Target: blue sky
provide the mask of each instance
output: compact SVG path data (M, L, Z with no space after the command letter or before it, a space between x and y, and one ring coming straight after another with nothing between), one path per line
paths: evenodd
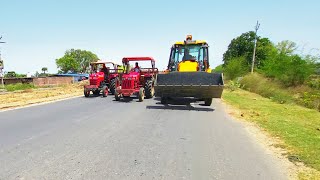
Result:
M77 0L64 1L60 0L51 1L33 0L24 1L14 0L0 0L0 34L7 43L0 45L2 57L5 61L5 71L11 70L21 73L40 71L42 67L48 67L50 73L58 72L54 60L64 55L65 50L72 48L89 50L97 54L99 58L119 62L123 56L153 56L157 61L158 68L163 69L167 64L170 47L176 41L183 40L187 34L192 34L195 39L207 40L210 46L210 59L212 67L222 63L222 56L231 40L242 33L253 29L257 20L261 23L259 35L268 38L275 43L284 40L290 40L295 41L306 54L313 48L320 48L320 1L310 0L301 1L287 0L277 1L273 0L265 1L253 1L245 0L241 1L231 0L220 1L210 0L194 1L183 0L170 1L164 0L159 1L141 0L132 1L126 0L119 1Z

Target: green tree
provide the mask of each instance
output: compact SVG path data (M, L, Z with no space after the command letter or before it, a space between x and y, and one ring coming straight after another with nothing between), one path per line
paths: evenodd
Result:
M224 67L224 74L225 74L227 78L232 80L238 77L240 77L248 73L249 71L249 66L247 66L246 62L246 58L242 56L243 57L236 57L230 60L228 64Z
M251 31L250 31L240 35L240 36L232 40L223 56L224 66L225 66L233 59L239 57L244 57L248 66L250 66L252 62L253 51L254 47L255 32ZM268 38L261 38L259 35L257 38L257 43L256 58L255 62L257 67L259 68L263 66L264 61L275 48L274 47L274 46Z
M8 72L3 76L6 78L17 78L26 77L26 74L19 74L14 71L10 71Z
M320 63L316 63L315 66L316 67L315 72L317 75L320 75Z
M79 73L83 73L88 72L88 68L91 62L94 62L98 60L99 59L96 54L93 53L89 51L77 49L72 49L66 51L64 56L56 60L57 67L59 68L59 72L66 73L70 71L72 72Z
M37 70L34 76L37 77L39 76L39 72Z
M65 55L65 56L56 60L57 67L59 68L61 73L66 73L70 71L73 72L78 72L80 68L80 64L76 61L76 59L69 56L70 55Z
M41 69L43 73L44 75L47 70L48 72L48 68L46 67L44 67Z
M313 61L309 61L309 60L298 55L288 55L285 53L279 53L267 60L263 68L262 68L264 73L269 77L271 77L279 80L285 84L283 85L290 86L295 86L303 84L307 79L309 76L315 72L315 66Z
M211 71L215 73L219 73L223 72L223 65L222 64L217 66Z
M11 71L7 72L4 76L6 78L12 78L17 77L17 73L16 75L15 71Z
M276 46L277 49L280 54L290 55L294 54L293 53L297 48L297 47L296 43L288 40L284 40L284 41L279 42Z

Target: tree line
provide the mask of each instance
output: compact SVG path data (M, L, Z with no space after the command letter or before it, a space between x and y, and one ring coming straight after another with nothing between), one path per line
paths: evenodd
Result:
M280 81L286 86L297 86L303 84L314 75L320 75L320 68L319 55L312 55L308 54L306 55L297 53L298 48L297 44L291 41L287 40L282 41L276 44L272 42L267 38L258 36L257 39L257 46L255 62L255 71L264 75L269 78L272 78ZM241 77L250 72L252 60L254 44L255 32L249 31L233 39L229 45L227 50L223 55L223 64L215 68L214 71L223 72L227 78L232 80Z
M99 59L98 56L90 51L78 49L70 49L65 52L64 56L55 60L58 69L58 73L87 73L90 71L89 67L91 62L95 62ZM7 78L11 78L28 77L28 75L26 74L21 74L17 73L14 71L10 71L5 73L4 77ZM33 77L44 77L52 75L53 74L46 73L48 72L48 68L47 67L43 67L42 69L41 67L41 72L36 71L36 73L31 75Z
M5 78L18 78L33 77L44 77L49 76L51 75L47 73L48 69L47 67L42 67L41 70L43 72L39 73L37 70L35 74L29 74L31 73L25 74L21 74L14 72L16 71L11 71L5 72L4 77Z

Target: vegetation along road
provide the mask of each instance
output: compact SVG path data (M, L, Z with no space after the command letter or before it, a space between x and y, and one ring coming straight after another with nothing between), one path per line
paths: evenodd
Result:
M167 106L161 105L157 99L149 99L141 103L136 100L125 102L116 102L112 96L106 98L98 97L87 98L81 97L53 103L2 112L0 114L0 179L123 179L276 179L286 179L287 175L281 163L255 140L241 123L230 118L218 99L209 108L196 103L185 101L186 105L178 105L175 101Z

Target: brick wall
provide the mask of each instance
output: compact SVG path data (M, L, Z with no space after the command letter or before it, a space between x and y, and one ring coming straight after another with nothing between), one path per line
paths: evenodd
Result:
M33 78L4 78L4 84L7 85L11 84L24 83L33 83ZM1 78L0 80L1 82Z
M74 78L72 77L41 77L37 78L4 78L4 83L5 85L21 83L32 83L36 86L41 86L54 85L58 85L71 84L74 82Z
M33 84L36 86L42 86L53 85L57 85L72 84L74 80L74 78L72 77L40 77L38 78L33 78Z

